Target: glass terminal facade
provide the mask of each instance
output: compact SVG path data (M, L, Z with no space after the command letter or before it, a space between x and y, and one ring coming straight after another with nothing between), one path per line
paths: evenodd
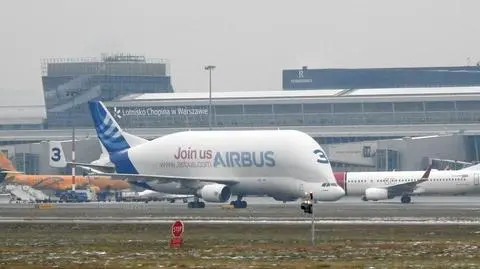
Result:
M328 126L351 126L353 134L356 126L370 126L393 125L402 126L441 124L478 124L480 120L480 87L449 88L441 88L415 89L419 95L406 94L411 90L406 88L403 93L395 89L330 90L306 91L311 93L311 95L297 91L291 93L282 90L283 96L267 96L263 93L252 92L240 97L227 97L218 92L212 99L212 127L221 128L233 128L237 127L250 128L278 127L285 128ZM208 98L196 96L183 96L176 94L151 94L129 96L117 101L105 102L106 106L119 123L126 128L173 128L184 129L201 127L205 128L209 126L209 113ZM375 168L382 170L398 169L400 160L399 152L392 150L379 150ZM324 137L314 138L321 144L342 143L360 141L399 138L393 134L386 136L366 136ZM469 136L466 141L476 161L479 157L474 152L480 152L477 136ZM320 91L324 96L313 96Z
M137 93L174 92L168 72L168 64L165 60L147 59L141 56L117 54L115 55L102 55L102 59L84 59L80 60L68 59L48 60L43 63L42 78L47 115L46 128L63 128L70 127L74 124L80 127L91 127L92 123L88 110L87 102L91 100L98 100L109 101L128 94Z
M480 119L480 94L478 100L454 101L436 101L360 102L328 103L311 101L307 102L294 101L281 104L263 103L251 104L247 102L235 104L213 104L212 127L263 127L286 126L325 126L348 125L396 125L427 124L447 124L478 123ZM120 124L129 128L174 128L197 127L208 127L208 104L186 105L154 105L161 102L133 102L111 102L107 104L111 112L117 119Z
M369 68L347 69L309 69L305 67L298 69L283 70L283 89L288 90L311 89L330 89L334 88L351 89L376 88L401 88L424 87L441 87L480 86L480 64L474 66L459 66L437 67L386 68Z

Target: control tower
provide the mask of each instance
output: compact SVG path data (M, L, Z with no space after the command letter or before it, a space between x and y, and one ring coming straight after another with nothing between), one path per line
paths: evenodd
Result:
M69 128L73 125L81 127L91 127L92 123L88 108L87 101L94 100L111 101L125 95L137 93L148 93L173 92L168 61L164 59L148 59L144 56L129 54L102 54L100 58L89 58L75 59L71 58L51 59L42 60L42 79L47 116L46 128Z

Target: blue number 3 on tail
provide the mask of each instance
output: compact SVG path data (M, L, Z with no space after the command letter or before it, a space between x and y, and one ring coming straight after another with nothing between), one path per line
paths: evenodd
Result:
M313 153L317 155L318 159L317 160L318 163L329 164L329 161L325 154L322 150L318 149L314 150Z
M54 148L52 148L52 154L51 159L56 162L60 160L61 156L60 155L60 149L56 147Z

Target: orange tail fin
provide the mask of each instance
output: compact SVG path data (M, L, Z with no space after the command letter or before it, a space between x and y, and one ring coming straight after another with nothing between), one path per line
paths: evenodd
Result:
M3 152L0 152L0 168L5 170L12 171L16 171L16 169L13 165L12 163Z

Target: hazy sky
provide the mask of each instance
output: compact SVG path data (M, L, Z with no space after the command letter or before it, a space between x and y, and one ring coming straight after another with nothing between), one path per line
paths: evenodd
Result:
M208 76L202 67L208 63L218 66L213 75L213 91L249 90L281 90L281 70L288 68L296 68L306 65L312 68L345 67L377 67L445 65L465 65L469 56L472 64L480 60L480 49L479 20L480 0L404 0L400 1L378 0L314 0L310 1L254 0L233 1L219 0L174 0L170 1L154 0L75 0L1 0L0 5L0 92L2 96L0 104L43 104L40 70L40 59L55 57L99 57L102 52L125 52L136 53L155 58L166 58L170 60L173 85L177 91L195 90L205 92L208 88ZM21 98L10 93L14 92L26 96Z

